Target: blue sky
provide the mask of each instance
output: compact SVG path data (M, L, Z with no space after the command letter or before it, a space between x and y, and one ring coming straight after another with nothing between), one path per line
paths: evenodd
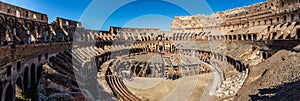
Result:
M23 7L32 10L47 14L49 18L49 22L55 20L55 17L60 17L78 21L82 22L85 28L90 29L95 29L108 30L109 26L130 27L141 27L160 28L163 30L169 30L170 25L174 16L201 14L209 14L213 12L222 11L238 7L250 5L255 3L267 1L265 0L167 0L163 1L159 0L141 0L137 1L131 0L1 0L4 2ZM182 2L184 1L192 1L190 2Z

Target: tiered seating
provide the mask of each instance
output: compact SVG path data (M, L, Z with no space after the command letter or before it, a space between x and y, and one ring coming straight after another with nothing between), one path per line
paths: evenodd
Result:
M69 66L67 64L63 62L63 60L57 57L51 57L50 60L50 62L54 63L53 64L52 68L59 72L59 73L71 76L72 77L74 77L73 70L67 67Z
M81 89L77 87L77 83L73 79L68 76L62 74L54 73L48 72L50 73L44 73L41 78L39 82L38 89L39 87L39 100L50 100L59 99L63 100L73 99L77 101L90 99L88 98L86 98L81 91Z
M124 101L141 101L141 99L140 99L133 94L133 93L128 90L128 89L120 79L120 78L115 77L117 76L108 75L107 77L107 81L111 88L118 97L119 98Z

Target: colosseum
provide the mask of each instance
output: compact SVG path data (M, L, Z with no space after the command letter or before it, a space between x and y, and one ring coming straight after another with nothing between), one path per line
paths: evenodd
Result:
M80 22L58 17L49 24L47 15L0 1L0 82L0 101L95 101L160 101L181 101L185 100L192 101L200 100L207 101L223 100L227 101L262 100L282 100L295 101L300 100L300 6L300 0L267 0L267 1L247 6L214 13L210 15L175 16L169 31L162 31L158 28L129 28L112 26L106 31L86 29Z

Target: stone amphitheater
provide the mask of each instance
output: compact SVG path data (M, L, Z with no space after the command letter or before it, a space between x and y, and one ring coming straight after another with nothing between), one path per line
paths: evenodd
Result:
M113 100L130 101L155 101L159 100L174 101L186 100L190 101L201 100L207 101L216 100L235 100L239 101L248 100L288 100L295 101L300 100L300 49L300 0L268 0L267 1L243 7L228 10L208 15L180 16L175 17L171 25L170 31L162 31L156 28L134 28L112 27L107 31L85 29L80 22L59 18L49 24L47 15L9 4L0 1L0 84L0 101L86 101L99 100L109 101Z

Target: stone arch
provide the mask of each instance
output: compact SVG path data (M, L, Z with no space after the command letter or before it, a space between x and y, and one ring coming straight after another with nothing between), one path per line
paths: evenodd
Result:
M248 40L252 40L252 38L251 34L247 34L247 38Z
M230 35L229 34L227 39L229 40L232 40L232 36Z
M174 33L173 36L173 40L176 40L177 36L176 38L177 34L178 33Z
M17 71L18 73L21 68L21 61L18 61L17 64Z
M231 40L237 40L237 35L233 35L233 39Z
M1 40L5 38L5 35L6 27L4 23L0 22L0 40Z
M287 16L285 15L284 14L283 19L284 22L287 21Z
M37 79L38 81L41 77L41 75L43 71L43 65L41 63L37 68Z
M296 34L295 39L298 40L300 39L300 29L298 29L300 28L296 29Z
M242 40L247 40L247 35L245 34L242 35Z
M25 90L24 89L23 81L21 77L19 77L16 82L16 86L18 86L14 88L20 87L19 88L23 91L21 92L22 94Z
M3 85L1 81L0 83L0 100L2 100L3 94L4 90L3 92L4 88L3 90Z
M28 87L28 83L29 85L28 81L29 83L29 67L26 66L24 71L23 82L24 85L27 86L26 88L25 86L26 90Z
M189 40L190 34L191 33L187 33L185 37L185 40Z
M181 40L185 40L186 34L188 33L182 33Z
M32 82L30 82L31 86L34 85L36 80L35 77L36 72L35 71L35 64L33 62L30 68L30 75L31 73L30 77L30 81Z
M262 55L263 55L263 59L266 60L268 56L269 55L265 52L263 52Z
M0 22L3 22L1 23L5 22L5 17L1 15L0 16Z
M242 36L240 34L238 35L237 36L237 40L242 40Z
M183 34L184 33L180 33L179 38L179 40L182 40Z
M280 22L280 17L278 17L280 16L276 17L277 21L276 19L277 23Z
M211 35L212 39L210 40L217 40L216 37L216 36Z
M9 84L5 92L5 101L12 101L13 98L14 100L14 90L12 85L10 84Z
M196 38L195 37L198 35L194 32L190 35L192 36L190 37L192 40Z
M220 36L218 36L220 35L216 36L217 40L221 40Z
M255 34L253 34L253 39L251 40L257 40L257 35Z
M274 32L272 34L270 37L270 40L276 40L277 32ZM271 36L272 36L272 37Z
M292 39L291 34L286 34L288 35L284 38L287 40L288 40Z
M0 15L0 25L5 28L4 24L5 24L6 21L4 17Z
M185 33L183 41L184 40L188 40L189 33Z
M193 36L193 33L189 33L188 38L188 40L192 40Z
M9 26L15 26L15 22L14 18L8 17L6 21Z
M32 22L30 21L26 21L26 25L27 29L31 31L32 29ZM55 26L52 27L55 29Z
M224 35L220 35L221 40L225 40L225 36Z

